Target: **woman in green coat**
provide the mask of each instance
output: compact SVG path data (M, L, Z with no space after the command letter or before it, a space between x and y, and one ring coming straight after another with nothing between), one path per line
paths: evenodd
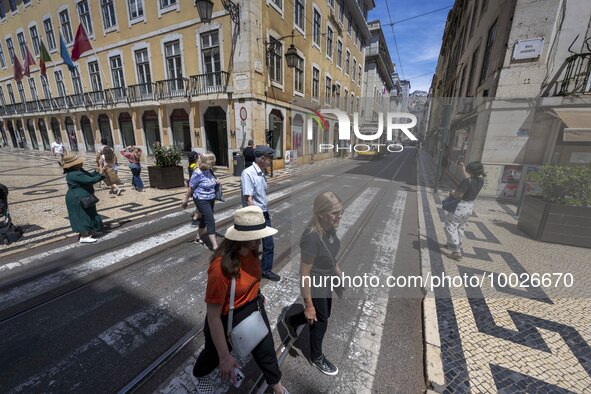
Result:
M68 186L68 190L66 194L66 203L70 224L73 231L80 234L79 239L80 243L93 243L97 241L93 236L97 231L101 231L103 226L101 218L97 213L95 204L88 207L84 208L80 200L94 194L93 184L97 183L104 179L104 176L95 171L90 173L82 168L84 162L84 158L74 155L66 155L63 159L63 169L66 176L66 181Z

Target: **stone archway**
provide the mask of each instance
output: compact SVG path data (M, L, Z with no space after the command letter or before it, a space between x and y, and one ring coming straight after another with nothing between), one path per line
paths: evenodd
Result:
M79 150L78 147L77 137L76 135L74 123L71 117L66 117L65 120L65 124L67 137L70 145L71 150L76 152Z
M229 164L227 153L228 149L227 128L226 113L219 105L214 107L209 107L204 114L204 125L206 140L206 149L214 153L217 159L216 164L222 166L228 166Z

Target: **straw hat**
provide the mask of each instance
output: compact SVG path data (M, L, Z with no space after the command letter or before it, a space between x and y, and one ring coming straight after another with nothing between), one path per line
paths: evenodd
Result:
M79 164L83 164L85 160L85 158L77 156L78 155L72 154L68 154L63 157L63 166L61 166L65 169L70 168Z
M246 241L255 240L276 234L279 230L266 226L264 215L260 207L256 206L250 206L239 209L234 212L234 225L228 228L225 235L225 238L235 241Z

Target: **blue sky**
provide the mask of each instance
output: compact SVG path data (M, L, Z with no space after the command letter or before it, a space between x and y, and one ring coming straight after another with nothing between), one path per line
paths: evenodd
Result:
M449 9L443 10L398 24L393 25L402 65L401 69L393 38L392 27L383 25L390 22L386 5L387 1L390 10L390 14L393 22L412 17L448 6L452 6L455 0L375 0L376 8L369 12L368 20L371 21L376 19L380 20L392 60L397 66L397 70L401 80L403 76L411 82L411 91L418 90L428 91L437 62L446 20ZM414 78L425 73L429 74Z

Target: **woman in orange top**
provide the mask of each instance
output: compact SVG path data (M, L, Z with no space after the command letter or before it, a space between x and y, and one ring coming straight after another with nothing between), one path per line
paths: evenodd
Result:
M281 374L277 360L270 326L264 308L263 300L260 294L261 268L259 253L261 238L276 234L277 230L266 225L262 210L254 205L237 210L234 214L234 225L227 230L225 238L214 253L209 267L206 293L207 315L204 329L205 343L204 348L198 357L193 370L198 392L211 392L223 382L236 382L235 368L241 367L230 352L231 346L226 338L232 277L236 277L236 283L233 322L234 327L256 310L260 311L269 330L268 334L251 352L252 357L262 371L267 383L278 394L289 394L281 383ZM213 371L218 366L220 371Z

